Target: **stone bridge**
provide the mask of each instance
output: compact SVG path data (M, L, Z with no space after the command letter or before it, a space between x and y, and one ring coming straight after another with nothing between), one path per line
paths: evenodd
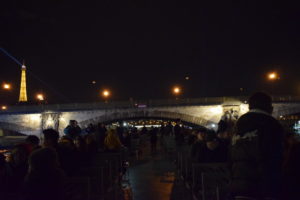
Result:
M170 100L140 101L95 103L77 104L44 105L32 106L18 106L10 107L6 110L0 112L0 128L25 134L29 134L40 135L43 129L48 128L53 128L57 130L62 134L64 128L68 125L69 121L73 119L78 121L81 127L85 127L90 123L95 124L101 122L111 122L120 120L141 118L157 118L170 120L181 119L181 121L191 124L208 127L217 123L224 116L236 118L248 111L248 105L244 98L220 97L216 98L186 99ZM281 97L275 100L273 116L277 118L281 116L300 113L300 98L290 97Z

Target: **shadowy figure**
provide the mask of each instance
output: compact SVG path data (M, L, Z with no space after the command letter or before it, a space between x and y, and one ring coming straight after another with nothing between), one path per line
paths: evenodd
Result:
M23 181L26 174L28 170L28 158L31 151L31 146L27 144L19 144L15 146L14 146L8 159L7 168L6 167L7 183L6 192L10 194L19 194L21 191L23 185Z
M227 161L228 153L228 148L223 148L225 147L221 145L219 140L214 132L210 131L209 131L206 136L204 145L201 145L198 150L196 162L199 163L214 163L225 162Z
M231 171L232 175L231 186L231 192L233 196L243 196L260 199L276 199L280 198L282 178L282 172L281 168L282 164L283 146L283 129L277 120L271 116L273 110L271 97L263 93L259 92L252 95L249 99L249 112L239 118L236 124L236 132L232 139L231 152L230 154L232 166Z
M40 140L37 136L33 135L28 135L30 136L27 136L26 140L25 138L26 143L30 144L32 148L32 151L36 150L42 147L40 145Z
M32 153L29 159L29 171L26 177L24 182L24 186L23 199L26 200L41 200L39 199L48 200L61 200L65 199L65 195L63 189L65 176L62 170L58 166L58 159L57 154L55 150L51 148L43 148L37 150Z
M70 120L69 125L64 129L64 133L69 137L72 139L74 139L78 136L80 136L82 131L78 124L79 123L75 120Z
M158 128L156 128L152 127L150 131L150 138L151 148L151 152L152 154L157 152L157 138Z
M63 137L60 142L59 144L58 142L59 138L59 134L56 130L52 129L47 129L43 131L44 139L44 146L46 147L50 147L55 149L57 153L59 162L61 167L68 176L72 176L76 171L77 167L75 160L75 146L70 138L67 137Z
M109 130L107 135L104 141L105 151L110 152L119 152L121 149L122 145L118 136L114 130Z

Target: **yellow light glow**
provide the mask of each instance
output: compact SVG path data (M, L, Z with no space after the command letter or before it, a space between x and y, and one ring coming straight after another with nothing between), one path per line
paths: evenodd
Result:
M173 93L176 95L180 94L181 90L180 87L176 86L173 88Z
M278 74L276 72L272 72L268 74L268 78L269 80L273 80L278 79Z
M240 115L242 115L249 111L249 105L245 103L243 104L241 104L240 107Z
M103 97L107 98L108 97L110 96L110 91L106 90L105 89L102 93Z
M33 121L37 122L41 120L41 118L40 114L34 114L30 115L30 120Z
M223 107L221 106L217 106L210 108L210 111L214 114L222 114L223 112Z
M40 101L43 101L44 99L44 95L42 94L37 94L36 98Z
M3 89L8 90L10 90L11 89L11 85L7 83L4 83L3 85Z
M7 106L4 105L2 106L1 107L2 110L7 110Z

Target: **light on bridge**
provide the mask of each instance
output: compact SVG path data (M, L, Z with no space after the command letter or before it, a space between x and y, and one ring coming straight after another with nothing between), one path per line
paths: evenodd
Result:
M7 110L7 106L3 105L2 107L1 105L1 110Z

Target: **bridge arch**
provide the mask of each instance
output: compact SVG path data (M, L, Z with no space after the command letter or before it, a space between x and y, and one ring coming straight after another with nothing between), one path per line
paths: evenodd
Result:
M92 118L84 121L79 122L80 126L84 127L91 123L94 124L101 122L103 123L116 121L120 120L135 119L142 119L151 118L160 119L173 120L180 119L180 120L189 124L192 124L196 126L206 126L214 122L205 119L201 117L192 116L192 115L175 112L164 111L154 110L156 111L140 110L142 111L120 112L114 112L107 114L95 117Z

